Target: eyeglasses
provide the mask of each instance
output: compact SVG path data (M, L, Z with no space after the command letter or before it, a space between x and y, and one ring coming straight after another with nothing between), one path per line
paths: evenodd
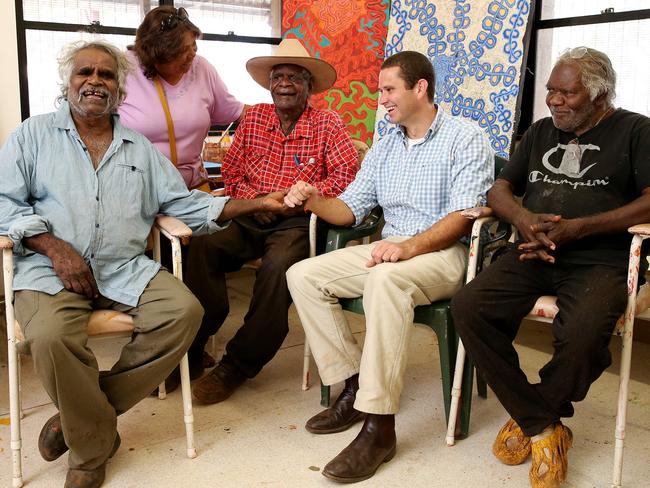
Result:
M175 14L171 14L161 21L161 26L160 30L163 32L175 29L181 22L189 22L189 17L187 12L185 8L181 7L177 9Z
M571 48L567 50L569 56L573 59L579 59L583 57L584 55L588 53L588 51L586 47L582 46L574 48Z

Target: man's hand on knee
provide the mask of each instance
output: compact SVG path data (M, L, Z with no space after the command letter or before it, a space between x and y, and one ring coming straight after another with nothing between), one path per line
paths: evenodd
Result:
M45 233L23 239L24 244L31 249L50 258L54 271L61 280L65 288L70 291L83 295L89 298L95 298L99 296L98 288L92 272L82 256L68 243L56 237L49 233Z

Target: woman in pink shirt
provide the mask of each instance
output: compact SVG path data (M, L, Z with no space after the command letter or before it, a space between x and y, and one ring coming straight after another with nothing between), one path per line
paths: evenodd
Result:
M189 189L200 187L208 180L201 155L203 142L211 125L224 125L240 118L247 107L230 94L214 67L204 58L196 54L197 48L196 41L201 34L200 30L190 21L184 8L161 6L150 11L137 30L135 44L129 47L127 54L133 68L126 82L127 97L119 109L122 123L146 136L164 155L174 162L170 145L170 130L156 83L160 84L171 116L176 148L176 165Z

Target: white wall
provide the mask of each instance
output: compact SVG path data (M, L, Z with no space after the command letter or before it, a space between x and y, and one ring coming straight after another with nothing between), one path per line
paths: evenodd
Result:
M0 100L0 145L4 143L10 134L20 122L20 103L17 46L15 18L15 1L3 0L0 4L0 47L0 73L0 92L2 96Z

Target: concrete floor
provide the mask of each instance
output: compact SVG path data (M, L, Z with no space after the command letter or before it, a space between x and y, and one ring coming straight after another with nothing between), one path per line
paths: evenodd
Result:
M105 488L146 487L337 487L319 473L322 467L355 437L358 427L342 433L325 436L312 435L303 429L304 421L320 410L318 386L303 393L300 388L304 336L296 314L291 310L291 332L274 360L254 379L245 383L227 402L213 406L194 406L197 459L186 459L180 392L171 393L165 401L149 397L118 419L122 446L108 465ZM490 454L491 442L508 416L490 391L487 401L474 395L470 436L450 448L445 445L445 429L437 349L433 332L418 326L413 334L401 410L397 418L398 451L393 461L382 466L374 477L357 486L378 487L527 487L529 463L513 468L501 464ZM574 432L574 447L570 451L567 487L609 487L612 467L615 406L618 383L619 338L613 338L614 364L593 386L586 400L576 405L576 416L566 421ZM650 487L650 443L646 442L650 429L650 379L649 344L634 343L623 482L626 487ZM65 456L51 464L40 459L36 444L41 425L56 411L32 371L30 359L23 360L23 462L26 487L61 487L67 468ZM548 358L550 339L548 326L524 325L518 344L522 364L531 377ZM240 323L246 310L252 279L252 271L243 271L230 276L232 314L217 337L217 357ZM11 486L6 363L6 350L0 357L0 486ZM97 355L105 365L117 356L114 341L96 343ZM352 316L355 330L363 331L363 319Z

